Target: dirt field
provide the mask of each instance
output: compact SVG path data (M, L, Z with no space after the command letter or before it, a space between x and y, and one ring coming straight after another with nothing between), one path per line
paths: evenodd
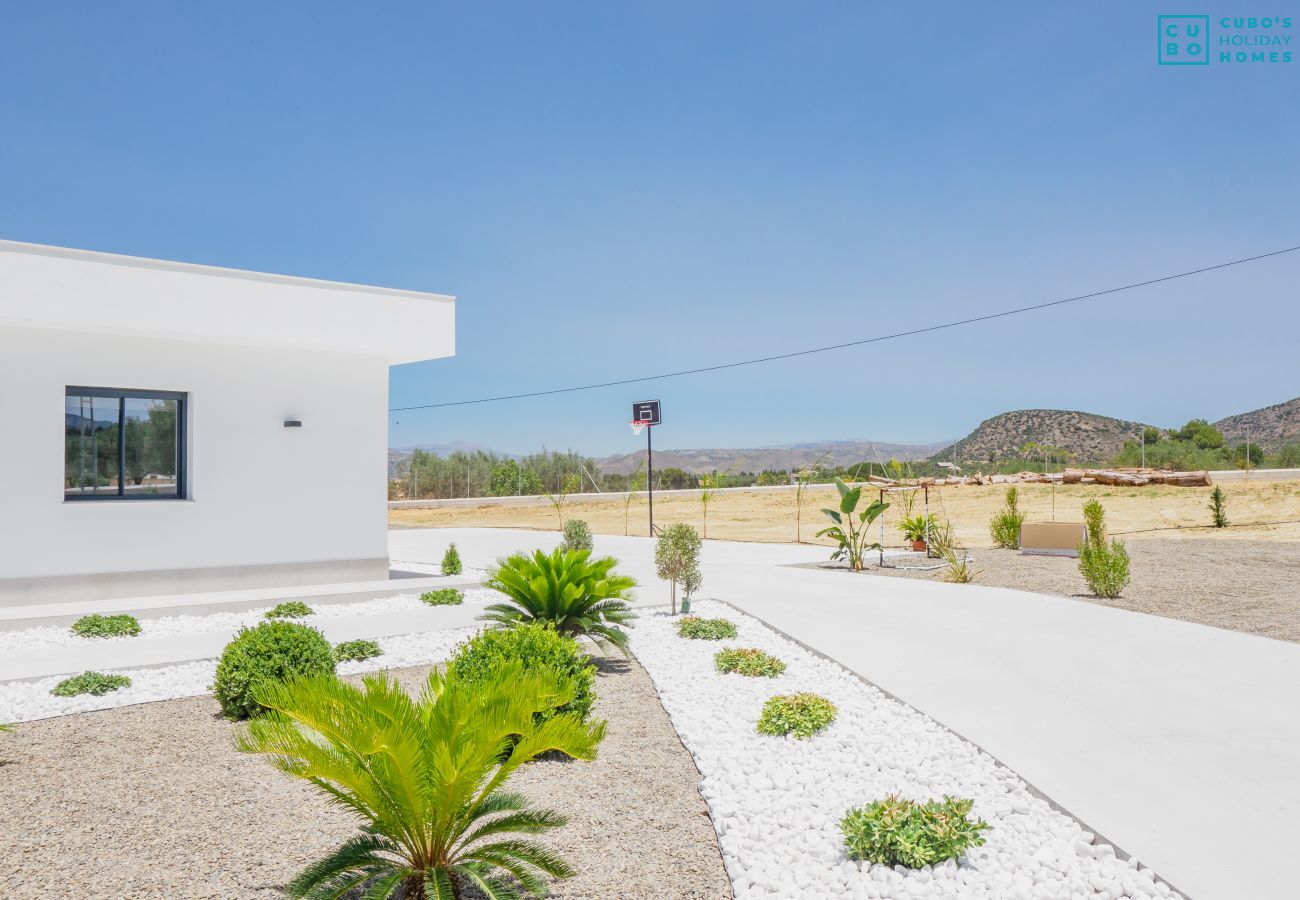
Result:
M263 759L234 751L230 723L218 717L216 701L207 695L24 723L0 742L0 804L7 812L0 834L0 895L6 898L269 898L282 896L280 884L357 832L356 819L304 783L277 772ZM570 816L569 824L544 837L580 874L552 887L557 898L730 898L732 893L705 804L698 791L699 774L661 706L652 683L639 663L602 659L594 714L610 722L596 761L539 760L522 768L511 787ZM409 687L417 687L428 666L393 671Z
M1073 558L1028 556L1014 550L974 550L974 567L979 573L975 583L1072 597L1089 602L1300 643L1300 545L1261 541L1224 541L1202 538L1174 541L1135 539L1125 542L1131 556L1132 583L1116 601L1091 596ZM941 579L943 570L927 572L872 568L871 573L896 577Z
M1156 530L1208 524L1208 488L1068 486L1021 485L1021 506L1031 521L1053 521L1053 506L1056 521L1081 521L1080 508L1084 500L1097 498L1106 506L1108 530L1113 534L1140 532L1141 540L1196 539L1300 542L1300 482L1232 483L1221 486L1228 497L1228 518L1234 526L1228 529ZM797 539L794 491L748 491L717 495L709 507L707 537L720 539L787 543ZM392 526L476 526L557 529L557 515L551 506L486 506L389 510L389 521ZM987 523L1003 502L1004 486L932 488L931 511L952 521L960 541L971 547L990 547ZM596 502L570 502L564 506L564 517L585 519L596 533L625 534L624 504L621 499ZM702 506L697 498L678 496L656 496L654 513L658 524L680 521L703 526ZM811 488L804 500L801 539L810 543L827 520L818 510L833 503L834 487ZM627 513L627 534L646 534L647 512L644 497L634 500ZM892 528L900 512L895 508L887 512L886 545L901 546L901 535ZM1255 527L1234 527L1248 523L1287 521L1296 524Z

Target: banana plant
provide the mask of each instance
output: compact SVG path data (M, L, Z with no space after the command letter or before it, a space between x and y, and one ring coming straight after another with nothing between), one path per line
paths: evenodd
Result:
M834 524L818 532L817 537L828 536L837 542L837 549L832 555L831 560L846 560L853 571L862 571L865 554L872 550L879 550L881 546L878 542L868 543L868 528L891 504L878 501L872 503L860 512L856 509L861 499L862 486L849 487L837 476L834 482L840 497L839 510L825 508L821 510Z

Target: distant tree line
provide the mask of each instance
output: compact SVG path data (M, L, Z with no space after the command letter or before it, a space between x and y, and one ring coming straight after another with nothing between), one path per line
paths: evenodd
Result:
M645 491L645 470L641 465L631 474L601 473L594 459L573 451L544 450L516 459L484 451L455 451L445 457L419 450L397 464L389 485L389 499L427 499L605 492ZM1143 433L1146 465L1178 471L1256 467L1300 468L1300 443L1285 444L1277 453L1267 454L1258 443L1230 442L1204 419L1193 419L1181 428L1165 431L1148 426ZM816 463L802 469L729 472L690 473L675 465L654 470L655 490L698 489L706 478L709 487L721 488L802 484L829 485L837 478L852 483L875 477L901 478L940 477L952 472L936 460L890 461L862 461L847 465ZM1013 458L965 464L966 472L1012 473L1024 470L1057 471L1072 465L1105 465L1136 468L1143 460L1142 441L1129 440L1118 454L1106 461L1078 460L1068 450L1035 442L1026 443Z

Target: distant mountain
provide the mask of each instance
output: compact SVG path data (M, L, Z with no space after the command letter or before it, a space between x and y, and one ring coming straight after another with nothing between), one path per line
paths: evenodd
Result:
M1258 444L1267 452L1276 452L1286 443L1300 443L1300 397L1292 400L1255 410L1230 416L1213 423L1214 427L1222 432L1229 443L1244 441L1248 430L1251 443Z
M784 470L803 468L811 465L825 454L829 465L847 465L865 461L887 462L891 457L901 460L924 460L949 441L920 444L838 440L801 443L774 447L750 448L709 448L674 450L655 449L655 469L677 467L691 473L720 472L760 472L766 469ZM612 455L596 461L601 473L628 474L644 457L644 451Z
M1077 462L1099 462L1109 459L1121 450L1126 440L1136 440L1145 426L1141 423L1111 418L1086 412L1044 409L1030 409L1005 412L984 421L973 431L954 445L946 447L931 458L937 461L993 461L1019 458L1026 443L1034 442L1063 449Z

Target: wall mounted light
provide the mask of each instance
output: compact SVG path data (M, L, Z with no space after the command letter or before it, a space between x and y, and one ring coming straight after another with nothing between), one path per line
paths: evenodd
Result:
M302 421L295 419L287 419L283 421L284 428L302 428Z

